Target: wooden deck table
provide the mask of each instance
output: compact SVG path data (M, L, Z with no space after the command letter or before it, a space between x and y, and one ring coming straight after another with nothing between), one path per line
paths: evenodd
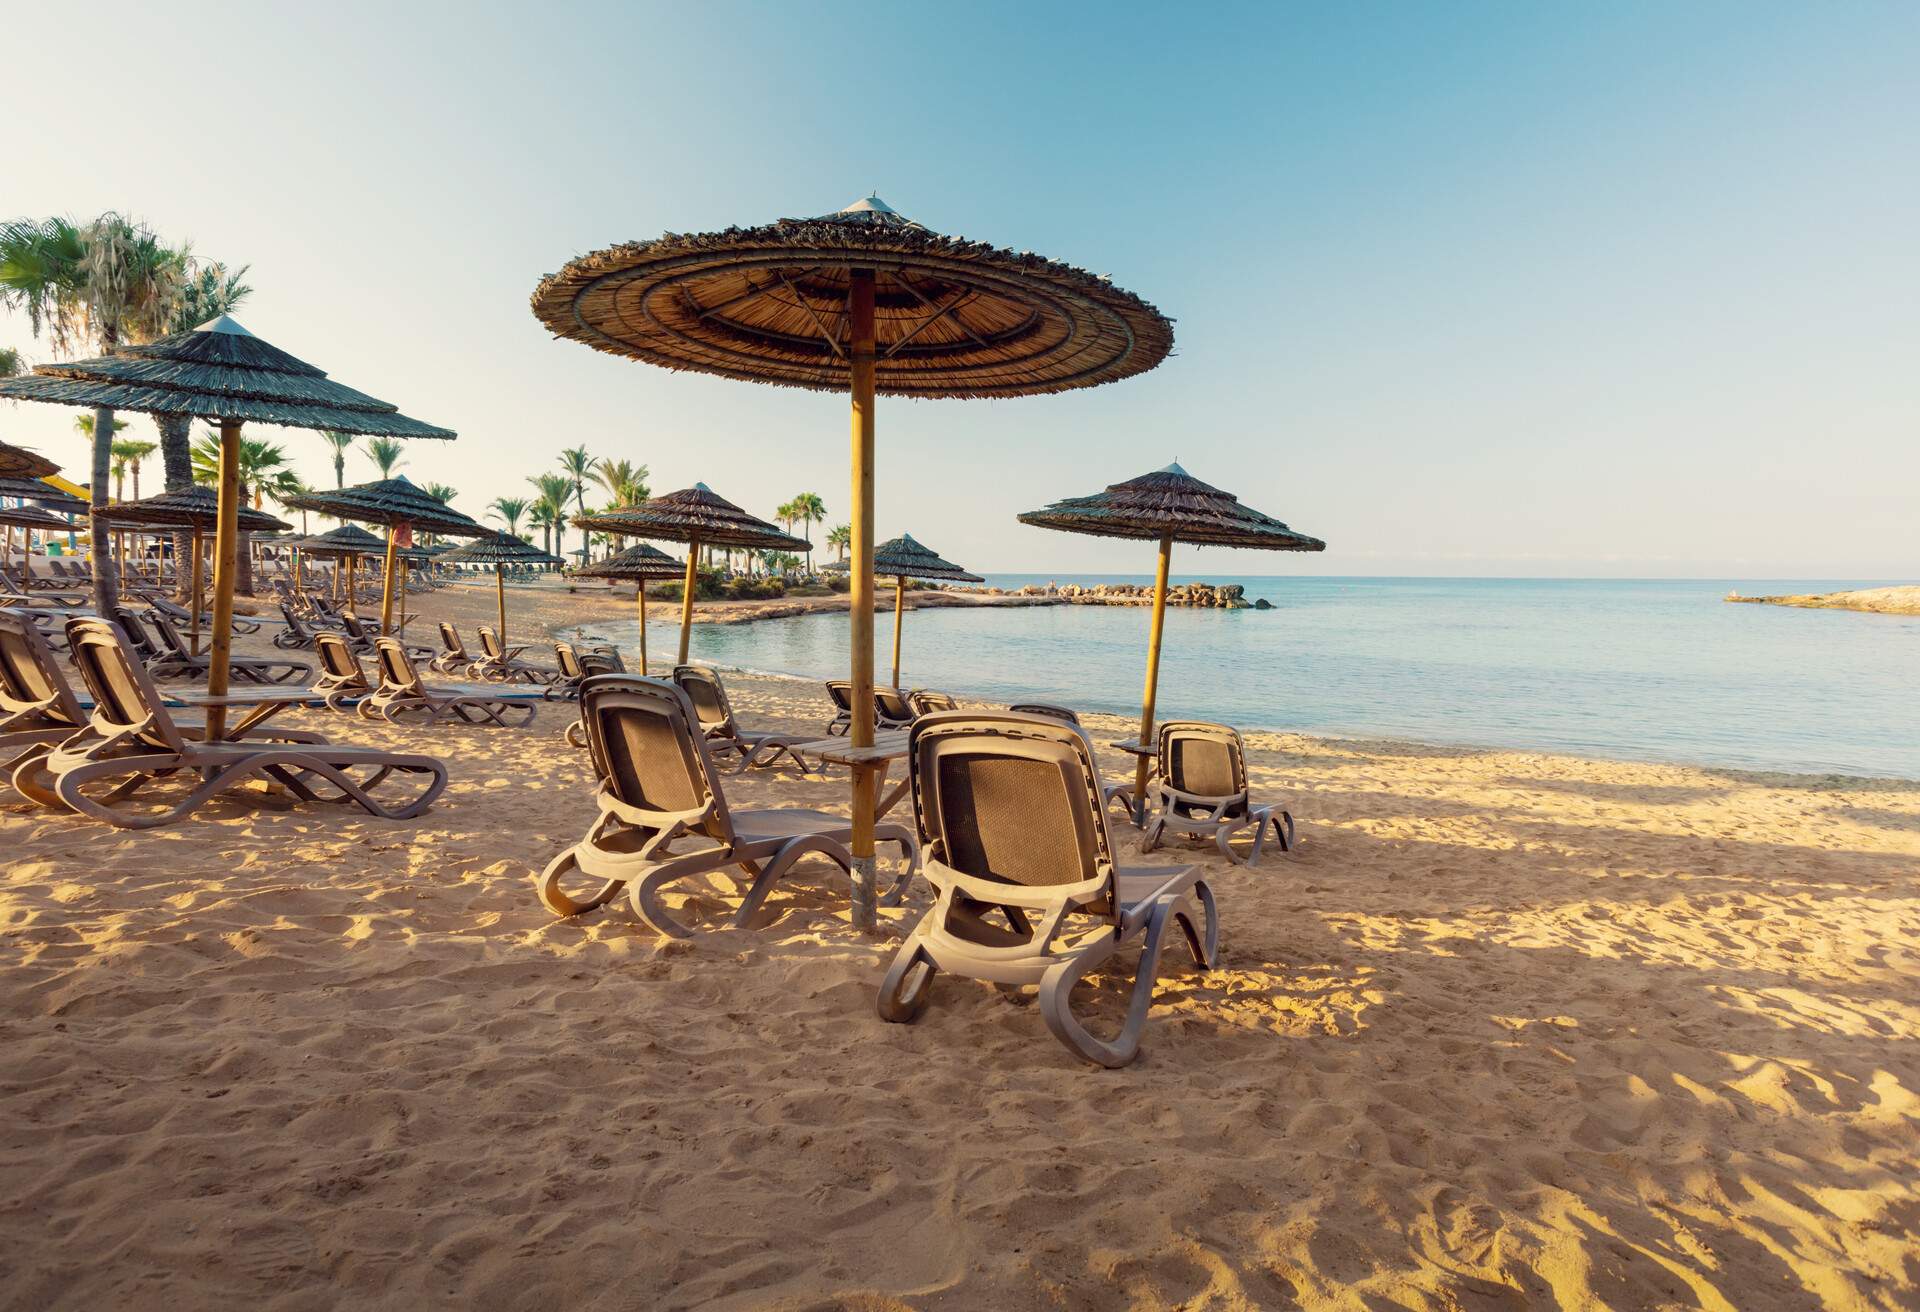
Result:
M1149 766L1149 780L1152 776L1152 765L1158 754L1156 745L1142 745L1136 738L1108 743L1111 747L1135 757L1147 759ZM1144 827L1148 803L1147 797L1143 795L1134 798L1129 810L1131 821L1137 827Z
M279 688L248 691L231 691L227 694L213 695L200 691L161 689L167 705L194 709L250 707L237 721L226 726L220 741L235 740L248 730L274 717L282 711L295 706L325 706L324 699L306 689Z
M874 813L876 819L885 815L904 798L910 788L911 776L904 777L889 794L884 791L888 773L894 760L905 760L908 754L909 731L903 729L877 731L872 747L856 747L845 737L829 737L793 745L793 750L804 759L817 759L830 763L879 769L873 789L880 798Z

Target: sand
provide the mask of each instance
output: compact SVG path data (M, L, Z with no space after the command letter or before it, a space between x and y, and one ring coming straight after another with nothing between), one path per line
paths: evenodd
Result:
M1148 858L1206 862L1221 897L1224 961L1208 976L1170 959L1139 1063L1114 1073L1082 1065L1052 1040L1027 997L947 977L916 1027L879 1023L873 993L906 914L861 937L826 873L790 884L767 926L664 943L619 905L556 923L535 902L529 878L591 818L588 771L556 708L527 732L455 728L435 737L454 782L432 813L413 823L222 802L168 831L133 835L0 799L0 1305L9 1308L1386 1308L1910 1308L1920 1294L1920 786L1269 735L1252 738L1255 789L1301 818L1302 848L1241 870L1198 848ZM730 679L743 719L801 729L824 720L825 700L808 685ZM840 782L760 773L732 786L735 804L840 804ZM427 735L308 712L294 719L347 739L418 746ZM436 594L422 609L476 619L491 596ZM1116 1007L1121 980L1098 977L1095 1011ZM726 901L702 895L689 909L717 925ZM1095 719L1102 743L1126 726Z

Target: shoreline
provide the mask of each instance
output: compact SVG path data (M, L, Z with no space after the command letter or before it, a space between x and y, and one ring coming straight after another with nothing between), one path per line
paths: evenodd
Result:
M1820 594L1795 594L1748 596L1733 592L1723 599L1728 603L1755 604L1807 609L1829 609L1901 616L1920 616L1920 585L1904 585Z

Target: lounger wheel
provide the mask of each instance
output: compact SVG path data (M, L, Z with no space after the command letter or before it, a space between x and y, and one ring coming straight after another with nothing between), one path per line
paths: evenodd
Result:
M910 938L896 955L883 980L877 1002L878 1015L886 1022L906 1024L915 1021L930 1001L932 985L938 969L932 958L915 939Z

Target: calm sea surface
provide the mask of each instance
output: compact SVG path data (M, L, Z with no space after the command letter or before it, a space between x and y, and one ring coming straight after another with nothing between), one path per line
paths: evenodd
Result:
M1753 768L1920 778L1920 619L1723 603L1731 589L1752 595L1880 586L1878 581L1693 580L1682 581L1208 577L1209 582L1238 582L1273 611L1168 611L1159 703L1162 715L1222 720L1241 728L1506 747ZM1139 711L1148 615L1145 608L1064 607L908 611L902 682L995 701L1027 698L1120 713ZM693 657L725 667L819 679L845 676L846 617L832 615L693 629ZM1151 582L1147 576L1002 576L989 581L1009 589L1028 583ZM888 670L892 615L878 616L880 677ZM597 631L629 648L638 640L632 624L597 626Z

